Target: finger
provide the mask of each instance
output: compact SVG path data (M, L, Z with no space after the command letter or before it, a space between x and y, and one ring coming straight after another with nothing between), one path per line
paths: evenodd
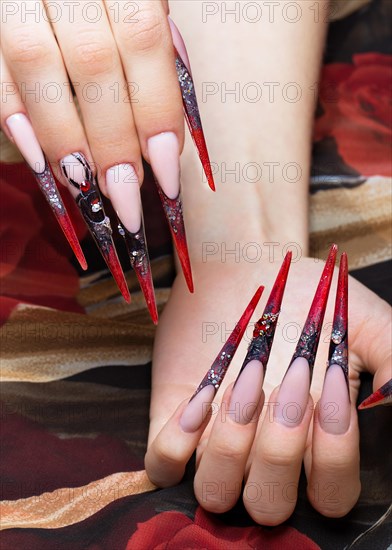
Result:
M110 196L107 178L110 187L114 187L109 169L116 167L117 175L121 183L125 182L133 188L134 171L140 183L143 179L143 175L138 138L133 121L132 111L120 58L107 16L104 4L101 0L94 3L95 14L93 23L88 18L83 3L76 3L72 19L65 16L52 19L53 28L61 48L65 63L79 102L88 139L97 169L99 185L103 193ZM128 180L124 172L128 172ZM140 219L140 211L136 214Z
M67 212L33 127L28 117L19 93L18 87L14 82L3 56L0 51L1 87L3 92L1 98L1 125L9 139L16 145L30 167L35 177L37 182L82 268L87 270L87 263L85 259L72 223Z
M45 9L42 2L27 0L24 7L34 13L38 11L39 17L28 17L23 21L19 10L7 12L7 16L2 22L1 29L2 49L5 61L20 92L22 101L25 105L38 140L58 176L58 161L66 155L75 150L82 151L91 161L91 156L83 128L73 101L68 79L61 55L49 22L43 16Z
M138 3L138 9L130 21L127 3L119 3L114 0L105 0L109 18L119 50L128 82L136 83L137 91L132 107L143 154L149 161L148 139L168 131L173 133L178 143L178 151L182 150L184 135L184 129L182 101L176 72L172 38L166 13L161 2L142 1ZM114 17L114 4L118 5L118 17Z
M329 517L341 517L345 515L353 508L359 497L361 486L360 481L359 432L355 405L350 403L345 380L341 369L336 366L328 370L327 375L330 379L326 378L322 397L316 408L314 419L312 447L308 451L311 455L311 461L305 460L305 468L308 481L307 495L312 506L323 515ZM350 416L348 429L346 423L346 410L342 410L345 398ZM341 427L346 431L339 433Z
M246 463L253 441L257 427L258 420L264 401L264 393L260 398L258 403L250 402L239 411L240 402L233 402L234 397L232 391L233 385L230 385L224 394L219 412L216 416L208 442L201 457L195 477L194 483L195 495L200 505L206 510L217 513L222 513L232 508L240 496ZM261 388L260 371L262 377L262 369L259 369L254 384ZM243 418L247 416L247 422L243 423Z
M283 416L277 414L278 406L276 400L278 396L278 389L274 391L268 404L269 408L265 416L258 434L253 458L243 495L243 502L248 512L257 523L265 525L278 525L290 517L296 505L299 479L310 423L313 411L313 402L307 391L307 400L295 394L298 381L302 387L308 387L309 379L306 373L307 365L302 366L297 364L295 368L295 378L286 376L282 385L288 384L292 392L292 398L283 409Z
M360 365L361 369L369 372L374 375L373 387L375 391L388 382L392 376L392 322L391 309L388 303L380 299L371 291L365 288L363 284L350 277L350 299L349 304L351 332L350 336L352 362ZM378 327L369 337L368 326ZM361 303L361 308L351 307L350 304Z
M211 403L206 404L205 410L203 416L204 418L198 429L192 432L187 432L183 430L180 420L184 411L188 405L188 400L185 400L171 417L152 442L147 451L145 458L145 469L150 480L159 487L167 487L179 483L184 475L186 465L194 452L203 433L211 417Z

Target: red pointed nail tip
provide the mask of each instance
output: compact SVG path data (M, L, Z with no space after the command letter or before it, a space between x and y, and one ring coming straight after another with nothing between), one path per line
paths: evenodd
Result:
M134 270L138 279L142 291L153 322L157 324L158 320L158 316L156 304L155 295L147 246L143 221L139 230L135 233L129 232L119 219L118 222L118 228L119 232L124 238L129 256L131 266Z
M198 152L210 188L215 192L215 186L208 152L203 131L193 80L189 71L178 52L174 47L175 50L177 75L180 86L185 114L190 132Z
M254 326L253 337L238 376L239 376L248 363L253 360L258 360L263 364L264 370L266 369L272 347L273 342L287 280L291 263L292 253L288 252L286 255L275 281L262 316Z
M358 407L359 410L362 410L374 407L380 405L387 405L392 404L392 378L389 381L376 391L363 401Z
M74 171L70 171L63 161L60 163L65 177L71 187L77 189L79 193L76 198L76 202L87 226L97 245L121 292L125 300L129 303L131 299L128 287L117 254L112 237L112 231L110 220L106 215L104 209L98 187L89 164L84 155L80 153L73 153L76 165L79 163L82 169L83 176L83 180L76 181Z
M39 173L32 170L40 189L44 195L56 218L82 269L87 270L87 263L82 250L71 220L67 212L55 182L53 175L46 159L45 160L45 168L43 172Z
M305 358L308 362L312 374L321 333L322 325L324 319L326 307L334 271L337 249L335 243L331 248L325 265L307 318L291 362L289 368L295 359L299 357Z
M221 384L239 345L253 313L265 288L260 285L235 327L201 382L191 399L193 399L206 385L212 385L216 392Z
M212 172L212 169L206 144L204 134L202 128L196 129L198 128L192 127L191 121L188 126L190 130L192 138L198 151L199 155L205 174L207 178L208 184L212 191L216 192L216 189Z
M339 272L334 314L328 361L328 367L334 364L340 365L345 375L346 380L348 385L348 263L346 253L343 253L340 260Z
M117 254L114 244L109 244L101 249L102 254L105 261L112 274L113 277L123 297L127 303L131 303L131 297L127 283L120 263Z
M62 215L56 215L59 224L78 261L80 265L83 270L87 270L88 265L82 250L71 221L69 216L66 212Z
M191 293L193 293L194 289L191 266L188 250L183 214L182 202L180 193L176 199L170 199L163 191L158 183L156 182L158 191L171 232L179 259L187 285Z

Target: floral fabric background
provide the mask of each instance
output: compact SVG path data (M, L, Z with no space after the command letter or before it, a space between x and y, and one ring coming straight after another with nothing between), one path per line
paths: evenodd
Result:
M362 495L356 507L347 517L337 520L322 518L307 503L304 479L300 483L298 506L290 520L278 528L264 528L254 524L241 505L219 517L204 512L197 504L192 491L193 463L179 486L156 491L145 475L143 461L147 438L151 358L154 331L132 272L126 274L133 296L132 305L124 304L82 225L77 226L91 271L81 276L42 196L24 163L1 163L1 317L0 340L2 353L1 376L1 550L55 550L137 550L198 548L240 550L259 548L294 549L387 548L390 543L390 489L392 481L388 461L391 451L389 432L391 413L388 408L377 408L360 415ZM356 269L352 274L390 302L390 256L391 118L390 90L392 85L389 25L391 8L390 0L360 1L360 9L331 24L316 118L311 196L311 250L323 250L338 231ZM161 215L159 203L148 178L143 188L146 226L159 308L165 304L174 272L169 231ZM364 377L360 398L371 393L371 378ZM64 194L66 205L77 224L78 214L72 201ZM120 240L118 247L123 265L127 265L126 253Z

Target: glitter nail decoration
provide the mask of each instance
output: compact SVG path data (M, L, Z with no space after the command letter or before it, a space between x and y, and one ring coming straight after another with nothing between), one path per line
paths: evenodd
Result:
M176 48L174 47L176 59L175 59L177 75L180 86L186 120L193 140L197 149L210 188L215 192L215 186L210 161L203 130L197 101L193 79L188 69L184 63Z
M101 199L99 191L89 164L83 154L74 152L71 156L75 159L75 163L78 163L82 167L84 176L81 182L76 181L68 162L61 161L61 166L65 177L70 185L79 191L75 200L91 233L125 300L130 303L130 294L121 265L119 261L113 240L110 219L106 216Z
M389 381L363 401L358 407L359 410L362 410L374 407L380 405L388 405L392 404L392 378Z
M289 367L290 368L295 359L299 357L305 358L308 362L311 375L312 375L323 323L328 298L334 270L337 251L337 247L334 243L331 248L316 291L311 307L295 351Z
M187 244L185 228L183 216L183 211L182 202L180 194L174 199L170 199L164 192L158 183L156 182L158 191L171 232L182 269L190 292L194 291L193 279Z
M218 390L222 382L235 353L240 343L252 315L256 307L265 287L260 286L257 290L226 342L204 377L191 399L193 399L206 385L213 385L215 392Z
M33 170L32 171L40 188L53 212L80 265L85 271L87 268L87 263L82 250L77 236L70 218L65 208L60 194L58 190L52 173L46 158L45 159L45 167L43 172L39 173Z
M255 325L253 333L253 337L248 349L247 353L240 371L237 380L250 361L257 360L262 363L265 372L270 354L278 321L282 301L285 289L292 258L292 253L288 252L286 255L275 281L262 316Z
M153 283L150 263L146 241L143 220L139 230L135 233L128 231L126 227L118 219L118 227L119 233L123 236L128 252L131 265L134 270L137 277L149 310L151 318L154 324L158 324L158 316Z
M344 373L348 388L348 265L346 253L343 253L340 260L339 274L332 330L327 367L328 368L332 365L339 365L342 369Z

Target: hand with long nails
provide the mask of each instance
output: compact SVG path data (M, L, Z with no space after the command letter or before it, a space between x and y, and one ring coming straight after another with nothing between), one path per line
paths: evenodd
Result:
M144 228L140 189L144 177L142 158L150 164L154 173L163 207L189 290L193 293L193 282L184 223L180 176L180 160L184 139L184 114L188 123L210 185L214 189L212 173L185 47L178 30L168 18L168 5L166 1L146 2L139 6L130 26L129 3L105 0L101 17L93 23L84 16L83 3L74 6L71 19L64 14L58 18L44 1L38 3L46 16L28 20L21 28L19 10L10 11L2 23L1 81L10 91L2 103L1 126L8 138L16 145L30 167L58 222L83 269L88 267L75 232L60 195L55 178L68 188L125 300L130 302L130 295L113 240L113 230L123 236L129 255L130 265L135 271L154 324L158 319L152 276ZM48 82L60 91L55 102L44 94L37 99L33 94L19 92L23 87L45 89ZM118 219L110 221L104 210L100 192L111 200ZM79 116L71 89L72 84L81 112Z
M304 258L290 263L290 254L285 257L282 264L264 261L258 270L251 264L200 264L195 267L204 298L195 302L192 296L187 297L183 282L177 281L164 314L164 321L158 330L154 353L153 386L149 443L144 465L150 478L159 487L172 486L180 481L188 461L196 449L195 495L200 505L208 511L220 513L230 510L241 497L252 519L263 525L276 525L285 521L295 510L301 466L304 462L308 485L308 498L313 507L327 517L341 517L352 509L360 494L359 467L359 435L356 404L360 373L365 370L375 373L375 385L388 380L391 366L387 340L389 307L348 275L348 260L344 252L338 260L339 270L335 267L337 247L333 246L324 265L318 259ZM259 283L265 284L265 291L230 365L216 371L217 362L229 345L231 331L240 318L251 292ZM218 389L213 383L218 373Z

